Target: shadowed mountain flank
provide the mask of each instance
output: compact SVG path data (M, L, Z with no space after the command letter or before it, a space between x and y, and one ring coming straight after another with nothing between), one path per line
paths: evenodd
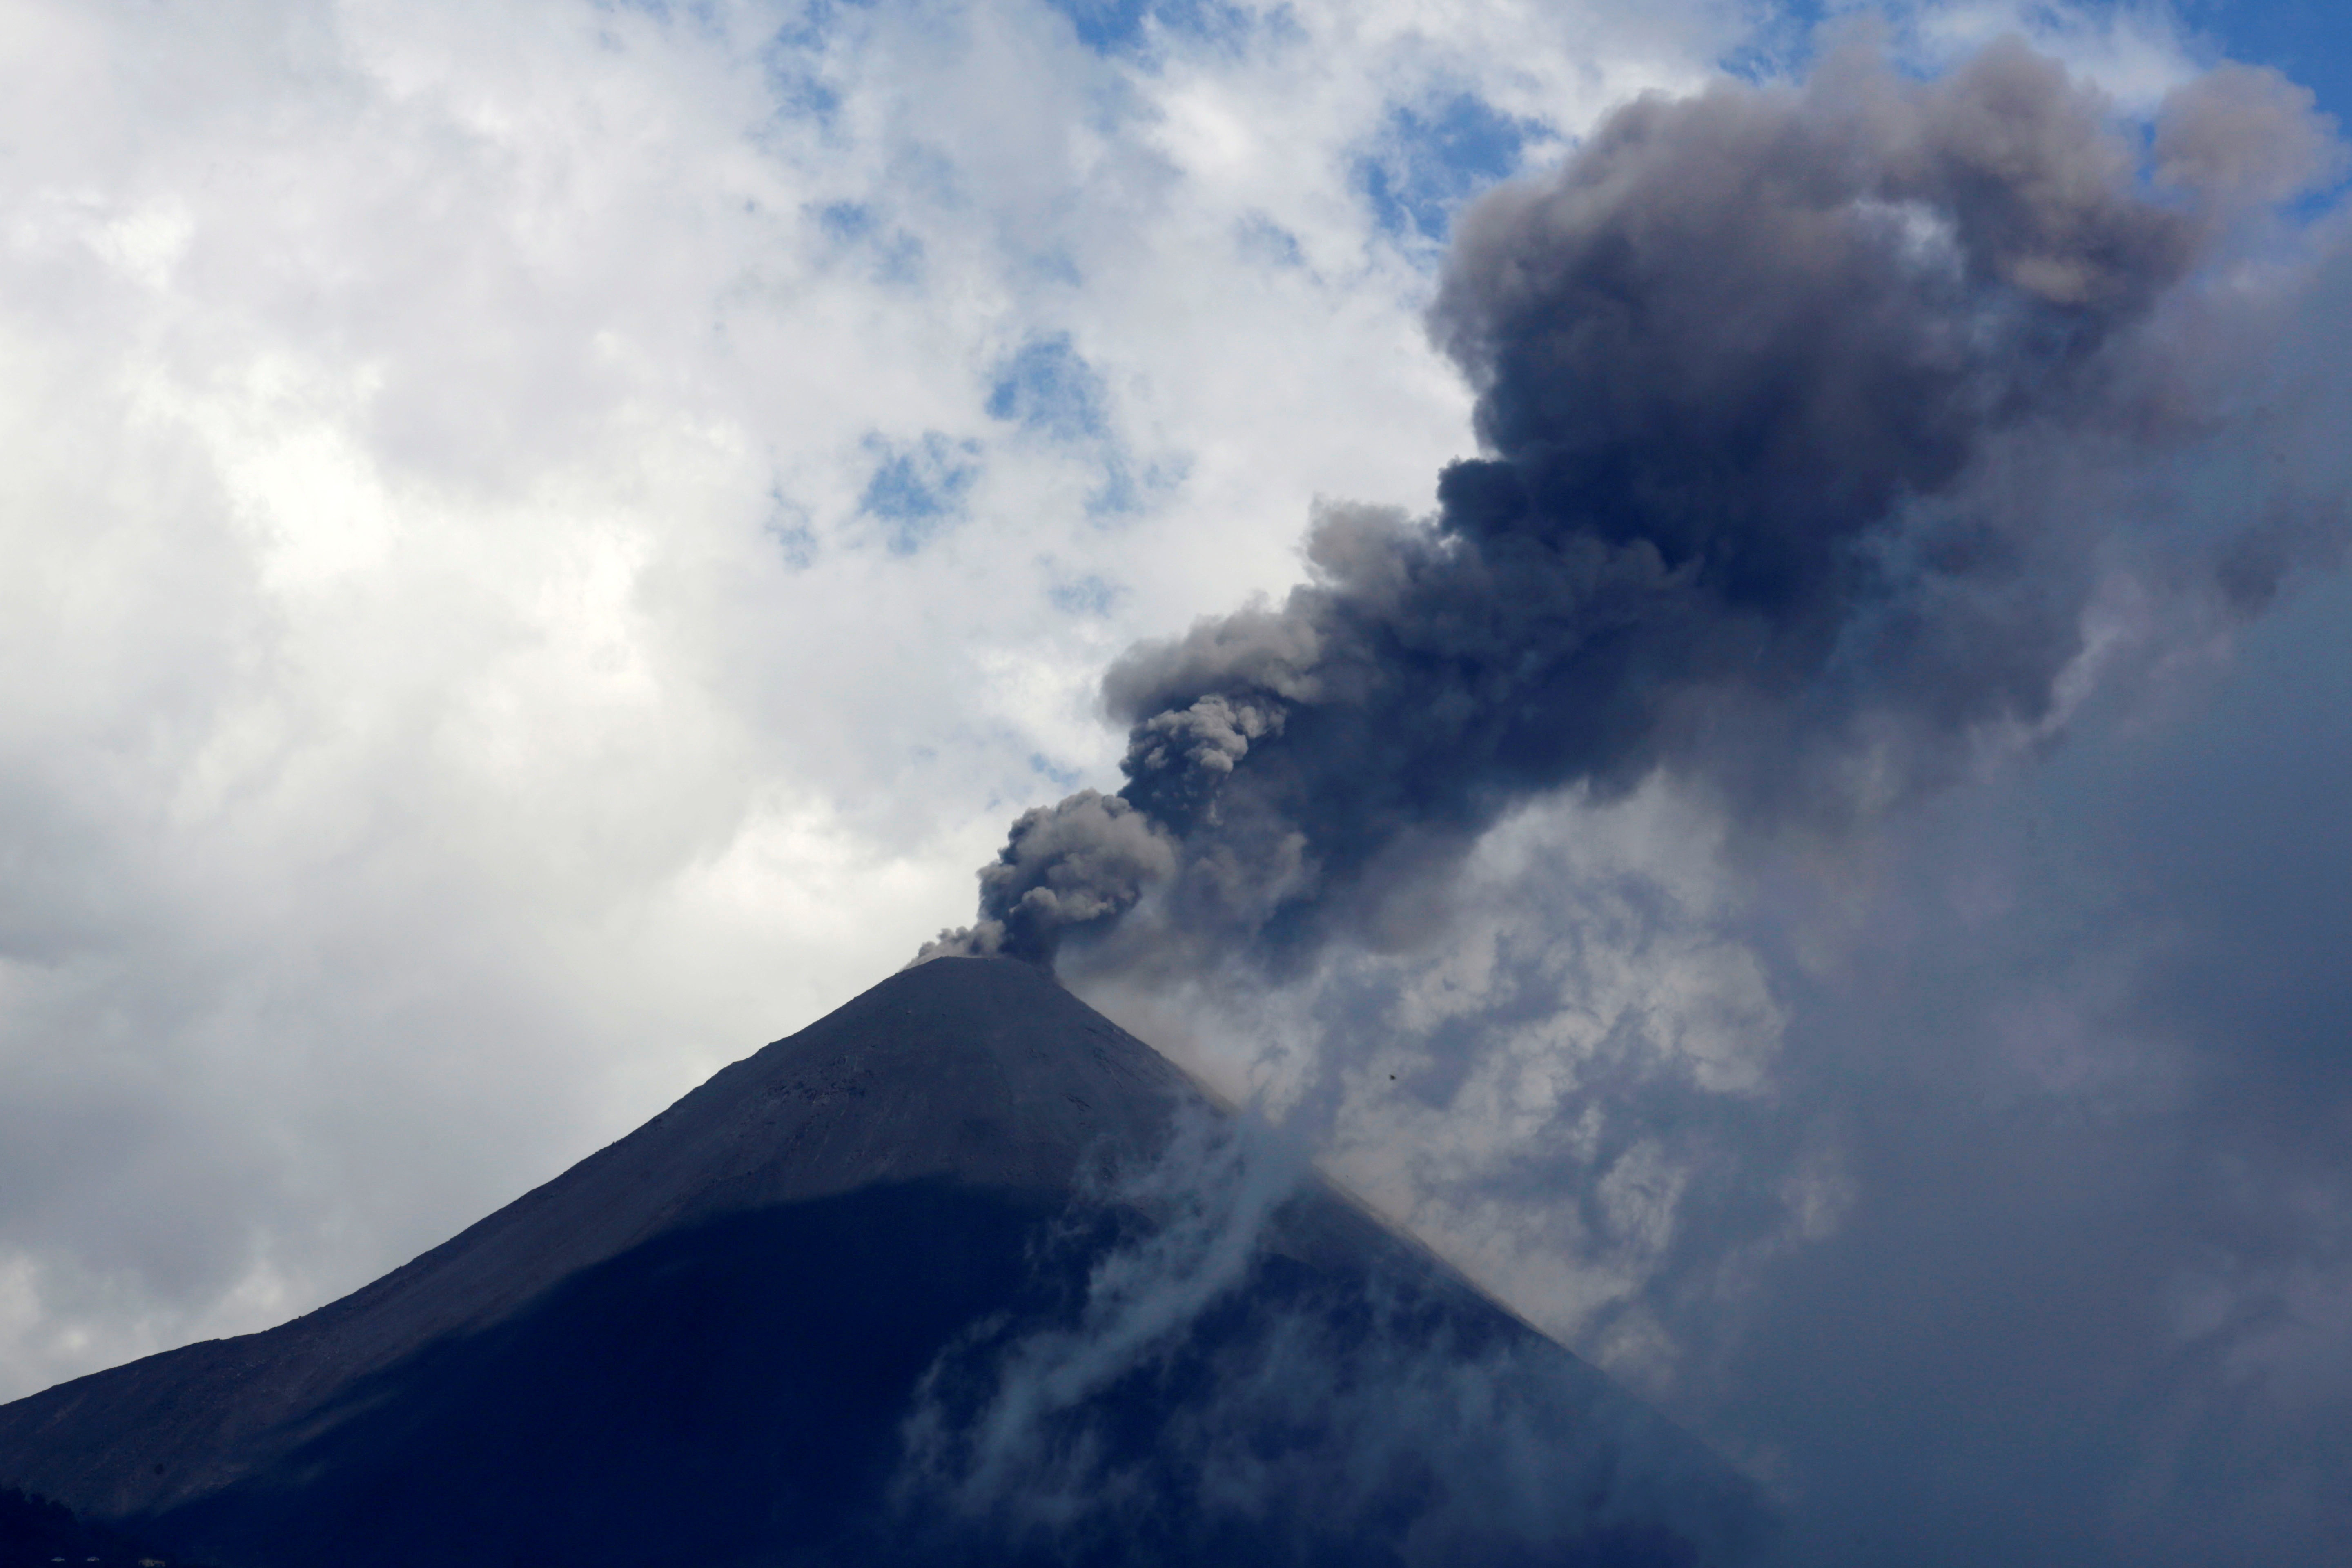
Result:
M1761 1515L1727 1468L1321 1184L1286 1187L1244 1220L1191 1202L1192 1184L1215 1187L1225 1121L1176 1069L1024 963L947 958L900 973L807 1029L725 1069L639 1130L352 1297L263 1333L184 1347L0 1406L0 1477L227 1568L349 1564L985 1563L1690 1563L1733 1559Z

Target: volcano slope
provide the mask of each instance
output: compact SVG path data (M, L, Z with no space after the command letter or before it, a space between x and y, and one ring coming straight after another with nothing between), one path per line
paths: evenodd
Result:
M1744 1560L1764 1534L1764 1512L1725 1464L1318 1181L1298 1183L1256 1224L1193 1200L1212 1181L1223 1117L1175 1068L1026 963L950 957L903 972L805 1030L728 1068L637 1131L377 1282L273 1331L161 1353L0 1407L0 1478L227 1568L731 1564L1692 1564Z

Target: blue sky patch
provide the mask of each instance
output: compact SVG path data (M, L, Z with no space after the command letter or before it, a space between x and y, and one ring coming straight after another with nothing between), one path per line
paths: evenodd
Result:
M1143 34L1145 22L1153 8L1150 0L1047 0L1047 4L1069 21L1082 44L1097 53L1113 54L1137 47Z
M804 209L822 235L841 251L858 253L871 258L876 281L906 285L921 281L926 253L919 238L907 230L887 224L872 205L859 202L839 201Z
M1045 0L1070 23L1080 42L1093 52L1106 56L1133 54L1144 48L1153 22L1163 31L1213 41L1237 39L1250 29L1253 18L1240 8L1216 0Z
M1077 353L1066 332L1032 339L995 369L983 406L991 417L1074 450L1068 455L1090 463L1097 479L1084 503L1087 516L1100 520L1140 511L1150 497L1179 484L1189 468L1183 460L1154 459L1138 468L1112 426L1109 391L1102 376Z
M1057 609L1070 615L1106 616L1127 591L1098 575L1091 574L1079 578L1055 584L1047 589L1048 601Z
M1029 761L1032 773L1050 782L1057 788L1066 793L1078 788L1082 776L1077 770L1057 766L1041 753L1033 753Z
M2173 0L2171 11L2196 42L2199 58L2224 58L2273 68L2315 92L2320 109L2352 125L2352 8L2339 0ZM1783 0L1760 16L1749 37L1721 62L1726 71L1753 82L1797 76L1818 53L1817 28L1826 20L1851 8L1817 0ZM2116 12L2117 5L2092 4L2077 7L2075 13L2095 21Z
M817 539L806 510L787 496L780 485L772 485L768 492L769 510L761 529L772 542L788 568L798 573L813 565L817 553Z
M844 14L870 8L857 0L810 0L804 10L772 34L760 52L760 60L778 105L779 118L810 120L827 131L834 130L840 105L840 93L826 75L826 47L838 29Z
M1100 484L1086 499L1087 515L1098 521L1140 513L1153 498L1163 496L1178 488L1190 474L1191 459L1180 454L1165 456L1145 463L1139 471L1130 467L1124 455L1114 450L1103 462Z
M1021 427L1063 441L1103 438L1108 432L1107 389L1101 378L1074 348L1066 333L1032 340L998 369L984 407L992 418L1018 424Z
M1727 73L1755 85L1785 79L1801 73L1801 68L1815 57L1817 31L1828 13L1819 0L1788 0L1758 16L1749 36L1720 62Z
M1236 247L1244 256L1276 267L1297 268L1305 266L1305 256L1297 236L1265 213L1253 211L1236 224L1234 232Z
M2315 92L2318 109L2336 116L2344 126L2352 129L2352 8L2339 0L2187 0L2179 6L2183 19L2221 53L2246 63L2271 67Z
M913 554L958 514L979 471L977 443L954 440L935 430L910 443L898 445L877 435L866 437L865 448L880 458L859 500L858 511L883 523L886 544L893 554Z
M819 227L829 237L844 245L857 244L871 238L877 225L872 208L866 204L843 201L827 204L813 209L813 216Z
M1444 238L1456 209L1469 197L1517 171L1522 150L1538 126L1498 111L1474 94L1462 93L1431 110L1400 106L1390 114L1372 150L1358 160L1357 180L1381 230L1396 237Z

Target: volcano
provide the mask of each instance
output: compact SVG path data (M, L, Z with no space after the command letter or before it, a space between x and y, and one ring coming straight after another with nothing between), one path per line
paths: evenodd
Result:
M751 1564L1693 1564L1739 1560L1763 1536L1765 1511L1724 1462L1318 1179L1295 1180L1258 1213L1239 1203L1231 1121L1178 1069L1024 962L947 957L902 972L810 1027L726 1068L641 1128L379 1281L277 1329L157 1354L0 1406L0 1479L224 1568Z

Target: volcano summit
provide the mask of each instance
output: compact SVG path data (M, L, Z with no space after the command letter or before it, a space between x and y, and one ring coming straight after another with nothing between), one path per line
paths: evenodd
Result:
M0 1477L227 1568L522 1564L1014 1563L1682 1564L1737 1560L1756 1542L1763 1516L1745 1483L1722 1462L1326 1185L1255 1172L1231 1122L1176 1069L1025 963L950 957L901 973L809 1028L726 1068L641 1129L352 1296L263 1333L185 1346L0 1406Z

